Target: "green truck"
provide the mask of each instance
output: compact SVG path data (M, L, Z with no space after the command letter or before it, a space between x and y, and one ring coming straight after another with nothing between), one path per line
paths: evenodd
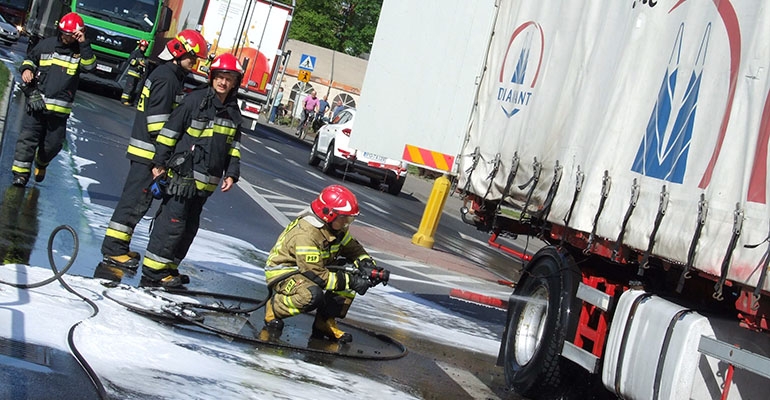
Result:
M83 76L84 80L91 81L118 91L122 90L121 84L124 73L124 62L136 47L139 40L145 39L150 43L146 54L151 54L156 38L162 37L161 33L167 31L171 24L172 13L162 0L31 0L28 17L24 28L29 36L29 48L33 47L40 39L55 35L57 31L57 21L64 14L73 11L81 15L87 27L86 34L97 56L97 66L94 72Z

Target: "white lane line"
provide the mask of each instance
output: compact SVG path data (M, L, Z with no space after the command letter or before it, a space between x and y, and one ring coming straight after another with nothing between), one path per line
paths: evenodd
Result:
M381 214L389 215L390 213L386 210L381 208L370 202L365 201L362 203L366 204L367 207L376 211ZM364 213L366 210L365 208Z
M324 180L326 179L322 176L309 170L306 170L307 173L312 176L320 180Z
M273 148L268 146L264 146L264 148L277 154L281 154L280 151L277 150Z
M303 204L285 203L273 203L273 204L276 208L287 209L294 209L299 210L307 208L307 204Z
M276 179L275 182L285 186L311 193L315 196L314 197L318 194L317 191L313 190L285 181L281 179Z
M485 400L499 400L500 398L487 386L475 376L468 371L460 369L442 362L436 362L439 367L442 368L447 375L456 382L474 399Z
M300 164L293 160L289 159L286 160L286 161L291 164L297 167L300 167L305 168L300 165Z
M287 226L291 220L273 206L270 202L258 193L251 184L244 179L240 179L237 183L238 186L261 207L281 226Z

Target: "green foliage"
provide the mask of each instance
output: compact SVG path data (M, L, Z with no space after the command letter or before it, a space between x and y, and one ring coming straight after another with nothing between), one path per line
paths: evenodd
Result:
M289 38L310 43L319 46L340 51L353 56L359 56L370 52L383 0L355 0L351 1L335 0L297 0L293 21L289 33ZM291 0L281 0L285 3L291 4Z
M3 98L5 96L7 88L7 83L10 75L10 71L4 63L0 63L0 98Z

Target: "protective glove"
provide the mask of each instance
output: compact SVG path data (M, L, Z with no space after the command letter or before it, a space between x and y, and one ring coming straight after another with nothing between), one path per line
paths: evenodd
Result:
M192 198L196 195L197 191L194 178L190 177L183 176L178 174L174 174L174 176L169 180L167 192L170 195L176 196L187 199Z
M368 256L364 258L358 259L353 262L354 266L361 271L361 274L366 277L371 277L373 272L378 269L374 260Z
M351 290L353 290L360 295L364 295L371 286L370 280L365 277L361 276L357 274L348 274L349 279L349 283L348 285Z
M46 109L44 100L42 95L40 91L36 89L32 89L27 96L28 103L26 107L27 111L37 112L42 111Z

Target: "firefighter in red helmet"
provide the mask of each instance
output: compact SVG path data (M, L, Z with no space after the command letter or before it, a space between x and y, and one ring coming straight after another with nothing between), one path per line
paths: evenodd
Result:
M130 161L130 167L121 196L108 225L102 245L103 263L135 271L140 264L139 255L129 247L135 227L151 206L154 197L151 189L154 179L152 171L154 158L159 141L164 139L159 135L170 115L180 102L183 96L183 84L185 76L191 71L197 59L207 57L208 45L200 33L193 30L184 30L167 42L159 58L165 62L153 70L144 82L137 104L134 122L126 156Z
M65 138L67 120L71 112L78 86L80 72L91 71L96 67L96 58L85 35L85 26L82 18L77 13L68 13L59 20L57 36L43 39L30 50L20 67L22 82L21 87L27 98L26 111L23 117L21 130L16 145L12 170L12 185L24 187L32 174L34 165L34 178L37 183L43 181L49 164L62 148Z
M236 57L230 54L222 54L212 61L209 70L209 85L187 95L180 106L173 111L157 139L156 151L153 160L153 173L154 177L167 176L168 182L161 207L156 217L142 265L141 286L180 287L189 282L189 277L179 272L178 267L185 257L197 233L203 208L208 199L219 186L223 193L232 189L240 174L240 144L242 119L236 97L238 85L243 75L243 69Z
M127 61L126 80L125 86L121 98L123 105L134 106L137 100L139 92L141 88L141 83L146 71L146 63L147 57L146 52L150 42L143 39L137 42L137 47L130 55Z
M344 318L356 294L364 295L369 288L380 282L368 278L374 275L388 277L389 273L377 265L359 242L353 238L348 228L359 213L359 206L355 195L342 185L332 185L323 189L310 206L285 228L272 249L266 263L265 276L271 295L265 305L265 326L262 339L273 339L279 337L283 328L283 319L316 310L311 336L341 342L352 341L351 335L338 328L335 318ZM337 262L338 257L352 263L355 268L349 271L330 267ZM387 283L387 278L379 281Z

